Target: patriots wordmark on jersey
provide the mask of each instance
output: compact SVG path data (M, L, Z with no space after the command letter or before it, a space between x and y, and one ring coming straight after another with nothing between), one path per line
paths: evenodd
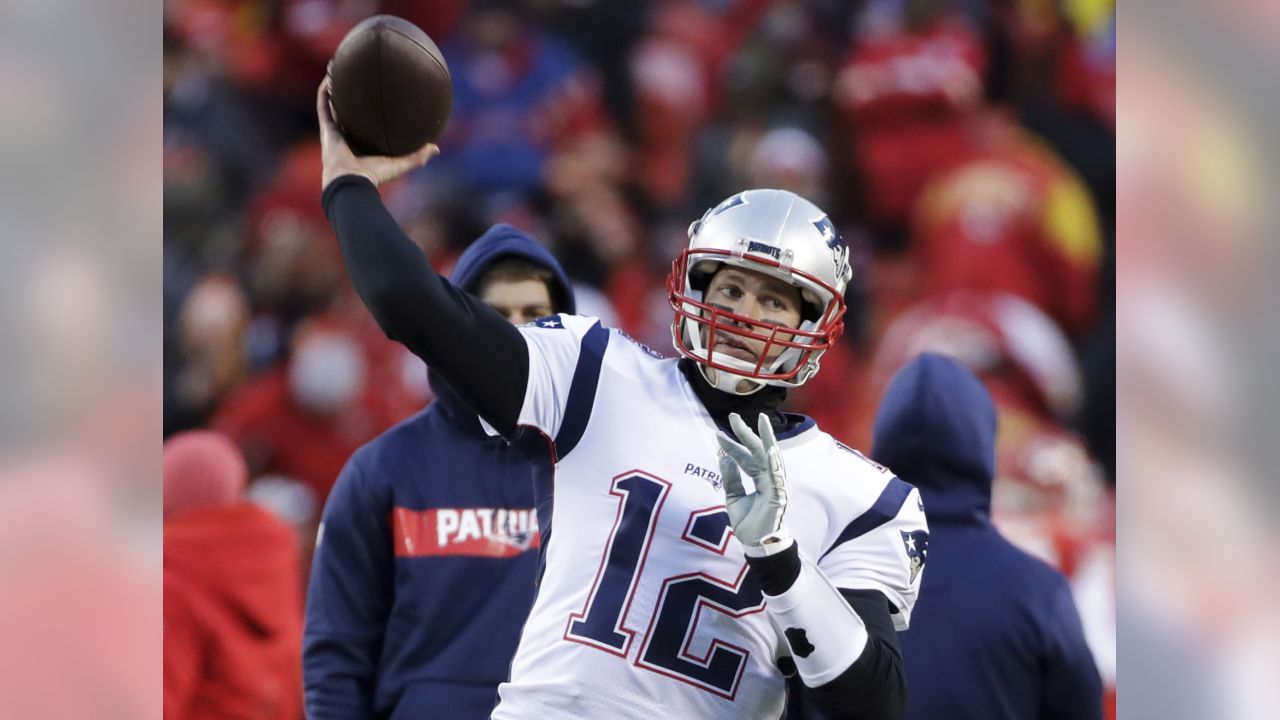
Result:
M725 509L716 427L674 361L655 358L624 336L589 318L564 315L520 328L530 355L529 379L519 421L526 431L545 434L556 453L555 473L540 493L538 525L545 565L536 602L523 631L509 682L502 685L495 718L564 717L651 718L656 711L673 718L778 718L786 697L778 659L807 646L815 637L789 639L773 627L765 612L766 598L748 570L741 543L733 536ZM926 556L927 530L917 490L838 442L807 421L778 438L790 485L787 525L802 551L837 588L878 590L890 600L898 630L908 625Z

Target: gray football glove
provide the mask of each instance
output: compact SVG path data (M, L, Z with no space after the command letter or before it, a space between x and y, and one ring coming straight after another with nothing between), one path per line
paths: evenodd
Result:
M731 427L738 439L737 443L721 432L716 436L724 453L719 459L726 497L726 508L734 533L750 554L770 555L790 546L790 537L783 530L782 525L787 503L787 484L781 454L767 415L761 413L758 418L759 437L753 433L737 413L729 415ZM757 491L749 495L745 492L739 467L753 479Z

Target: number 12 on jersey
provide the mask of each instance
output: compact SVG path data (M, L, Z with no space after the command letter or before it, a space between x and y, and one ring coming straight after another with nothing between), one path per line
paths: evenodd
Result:
M713 639L704 657L688 651L701 613L706 608L735 618L764 610L764 597L745 563L731 582L691 568L689 572L664 579L655 611L648 625L635 666L676 679L732 700L751 651L720 638ZM620 498L618 515L607 542L605 555L583 611L571 615L564 638L623 657L628 656L635 633L623 625L653 541L658 519L672 483L640 470L631 470L614 478L610 493ZM728 517L722 506L690 512L681 540L722 556L727 547L730 534Z

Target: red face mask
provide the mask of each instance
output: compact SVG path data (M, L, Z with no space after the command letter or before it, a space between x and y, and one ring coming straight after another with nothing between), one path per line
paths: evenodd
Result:
M669 302L676 313L672 327L674 344L680 354L706 366L738 378L758 381L757 387L764 384L800 385L816 372L816 359L841 337L846 306L840 292L811 275L766 258L743 258L723 249L686 249L675 259L668 281ZM776 277L784 273L791 284L821 288L830 299L821 309L806 301L808 310L798 328L793 329L735 313L705 301L705 293L693 289L689 274L692 267L709 260ZM728 336L762 346L754 364L727 354L717 347L717 336Z

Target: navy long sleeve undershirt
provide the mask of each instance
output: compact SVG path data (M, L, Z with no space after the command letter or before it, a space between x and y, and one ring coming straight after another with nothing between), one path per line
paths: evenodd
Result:
M495 311L439 276L383 205L377 189L362 176L346 175L331 181L322 194L322 205L337 234L344 261L356 290L386 335L403 344L449 382L460 397L505 438L515 431L530 371L528 349L518 330ZM886 597L876 591L842 591L845 598L862 619L870 636L865 650L849 669L828 684L808 690L811 702L828 718L893 719L903 716L906 696L901 657ZM764 587L785 590L798 574L798 558L793 565L784 560L752 564Z
M387 336L405 345L445 379L461 398L505 438L515 430L527 383L529 363L527 347L518 330L495 311L471 295L453 286L431 268L424 254L403 231L383 205L377 189L362 176L344 175L329 183L322 196L323 207L338 236L343 258L354 287Z

